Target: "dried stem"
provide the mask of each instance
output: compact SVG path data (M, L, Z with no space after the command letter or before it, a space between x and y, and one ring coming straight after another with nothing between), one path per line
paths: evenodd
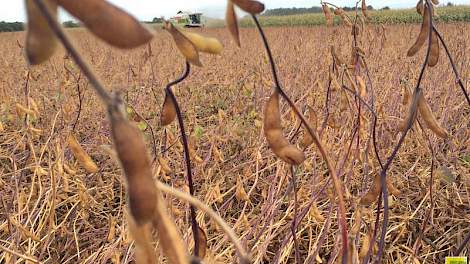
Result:
M454 253L454 256L459 256L460 254L468 243L470 242L470 231L466 236L463 242L462 243Z
M191 161L190 157L188 139L185 130L183 118L180 107L174 94L171 87L181 82L187 78L190 72L190 65L187 60L185 64L185 69L182 75L176 80L171 82L166 86L165 90L167 94L172 100L175 107L179 128L180 126L181 137L183 144L184 152L184 156L186 164L187 178L190 194L190 195L194 196L195 190L192 176ZM194 242L194 254L197 254L199 251L198 226L196 219L196 211L194 206L190 205L190 213L191 225L193 234Z
M320 153L324 160L333 181L335 191L338 197L338 201L339 215L338 219L341 229L343 245L342 249L343 263L346 263L348 247L348 233L346 219L346 214L345 205L341 183L338 178L332 162L316 133L307 122L305 118L282 88L279 81L275 63L267 39L261 26L256 16L252 14L252 17L258 29L261 36L269 59L273 77L275 84L275 88L279 93L288 103L312 137Z
M77 125L78 127L79 119L81 114L83 97L81 93L80 84L81 74L79 74L79 76L76 80L76 87L78 95L78 108L76 118L74 122L72 127L72 131L75 131L76 127ZM66 68L65 65L64 67Z
M301 262L300 258L300 254L298 242L296 234L297 226L298 209L297 190L296 177L295 172L295 168L294 166L290 166L291 168L292 182L294 197L294 215L293 220L291 226L291 230L294 243L295 253L295 263L300 264Z
M449 61L451 65L456 78L456 82L460 87L465 97L468 104L469 106L470 104L470 99L467 91L466 90L466 89L458 72L455 64L448 48L442 36L441 35L434 26L432 28L438 37L444 48L449 59Z

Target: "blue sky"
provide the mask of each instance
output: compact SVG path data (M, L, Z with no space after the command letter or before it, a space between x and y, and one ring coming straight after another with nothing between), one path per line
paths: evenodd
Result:
M226 0L133 0L111 0L109 1L123 8L141 20L151 20L152 18L161 16L170 17L176 13L180 9L202 12L211 17L223 17ZM0 0L0 21L25 21L24 7L24 0ZM305 7L318 6L321 2L318 0L313 1L305 0L266 0L263 1L268 9L280 7ZM392 1L366 0L368 5L372 5L377 8L385 6L389 6L393 8L402 8L411 7L416 4L417 0L396 0ZM353 6L356 1L344 0L331 0L330 2L340 6ZM460 4L470 4L470 0L449 0L453 3ZM66 16L62 15L62 20L68 19ZM447 0L441 0L441 3L447 3Z

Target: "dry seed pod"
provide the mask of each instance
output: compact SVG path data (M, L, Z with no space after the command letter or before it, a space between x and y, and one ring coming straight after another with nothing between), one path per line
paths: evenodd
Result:
M342 14L341 17L343 24L344 24L349 27L352 26L352 22L350 21L349 17L348 17L344 14Z
M199 54L197 49L195 45L183 34L171 23L165 20L164 27L172 36L178 48L183 55L186 59L189 62L197 66L202 66L202 64L199 59Z
M158 157L158 161L161 167L162 171L166 174L170 174L172 171L171 167L170 167L168 162L165 158L161 157Z
M432 4L435 5L439 5L439 1L437 0L431 0Z
M165 254L167 258L169 263L174 264L185 264L189 263L188 253L186 249L186 246L181 236L178 231L174 221L169 215L165 206L165 202L164 202L160 192L157 192L156 199L156 208L153 219L153 225L157 231L157 233L163 253Z
M176 116L176 107L171 97L167 92L165 98L162 108L161 115L161 124L164 126L166 126L170 124L175 120Z
M233 2L231 0L227 1L226 16L226 20L227 26L230 32L238 47L242 46L241 45L239 33L238 21Z
M252 14L259 14L263 12L265 8L264 4L255 0L230 0L241 9L246 12Z
M223 47L219 40L215 38L208 37L204 37L198 34L189 32L180 32L187 38L188 38L199 51L208 53L213 54L219 54L223 51Z
M152 241L151 237L152 233L150 222L144 225L138 225L133 218L128 216L128 223L129 231L132 237L135 241L135 258L137 264L145 264L158 263L156 257L155 252L152 245Z
M264 117L264 133L267 139L269 145L273 152L280 158L284 161L292 165L299 165L305 160L305 156L303 152L293 145L289 143L287 139L283 135L282 131L280 114L279 103L279 94L276 90L271 96L268 101L265 108Z
M379 174L378 173L375 177L371 187L367 193L361 198L360 203L361 205L365 205L367 206L371 205L374 201L376 201L381 190L381 178ZM389 195L391 194L396 195L396 196L400 194L400 191L396 189L390 181L388 178L386 181L387 187L389 190Z
M409 108L411 101L411 93L407 87L405 86L404 88L402 106L403 104L403 109L405 110ZM406 119L402 119L404 120L401 120L398 127L400 131L404 131L406 127Z
M130 213L139 226L152 220L156 207L157 190L152 177L152 172L150 159L147 152L145 143L140 130L129 122L125 116L124 109L120 110L118 106L113 105L108 108L109 117L111 122L111 130L115 148L127 181L127 187L129 202Z
M27 25L26 46L26 54L28 61L31 65L36 65L44 62L52 56L57 46L57 39L54 33L49 26L46 20L39 9L34 2L34 0L27 0L25 1L27 12L28 21ZM53 0L46 0L44 2L55 20L57 18L57 3Z
M207 249L207 236L204 230L198 225L198 246L199 244L197 255L198 258L203 259L205 258Z
M417 13L421 15L421 17L424 13L424 4L423 0L421 0L417 3L416 8Z
M338 16L342 16L340 15L344 14L344 10L341 8L337 8L334 10L334 14Z
M359 254L359 257L362 259L367 255L369 247L370 247L370 239L371 239L369 234L366 234L364 237Z
M83 168L89 173L95 173L99 170L97 165L85 151L81 146L74 135L72 133L68 135L67 140L68 145L72 152L74 156L78 161Z
M22 119L25 115L31 115L29 116L35 117L35 112L33 110L29 109L18 103L17 104L16 102L15 107L18 117L19 115Z
M431 44L430 51L429 55L428 66L433 67L438 64L440 51L439 40L437 35L433 30L431 37Z
M315 130L317 127L317 117L315 112L313 108L309 106L308 105L309 113L309 124L311 127L311 128ZM309 131L305 131L302 139L300 145L304 148L305 148L309 146L314 142L313 138L310 133L307 132Z
M359 93L360 97L364 99L366 96L367 95L366 84L363 78L362 77L358 75L359 76L356 76L357 81L359 85Z
M365 0L362 0L361 9L362 13L365 18L369 18L367 10L367 6Z
M237 200L242 201L249 201L249 197L244 188L240 178L237 179L236 191L235 195L237 199Z
M71 14L83 22L88 29L98 37L110 44L119 48L130 49L144 44L150 41L153 36L152 33L137 20L126 12L104 0L82 0L78 1L74 0L54 0Z
M428 38L429 30L430 30L429 11L426 4L425 4L424 9L424 14L421 29L417 39L410 49L408 51L407 56L414 56L421 48L424 44L425 42Z
M325 4L322 4L323 13L324 13L326 21L326 25L328 26L332 26L333 24L333 16L332 16L330 8Z
M428 128L432 131L438 136L445 139L449 136L449 134L445 129L440 126L432 112L432 111L425 98L423 93L420 93L418 101L418 109L424 121Z
M336 51L336 50L335 46L331 46L330 49L330 51L333 57L338 65L342 65L344 64L343 60L339 57Z

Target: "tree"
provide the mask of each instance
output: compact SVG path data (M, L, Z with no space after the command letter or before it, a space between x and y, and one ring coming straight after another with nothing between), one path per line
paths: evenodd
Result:
M157 18L159 17L155 17L154 19L153 17L152 23L163 23L164 19L163 17Z

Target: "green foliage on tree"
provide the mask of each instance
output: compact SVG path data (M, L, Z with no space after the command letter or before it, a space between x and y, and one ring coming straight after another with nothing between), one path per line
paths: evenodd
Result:
M0 24L0 32L8 32L23 31L25 27L24 28L24 23L20 22L7 22L1 21Z

